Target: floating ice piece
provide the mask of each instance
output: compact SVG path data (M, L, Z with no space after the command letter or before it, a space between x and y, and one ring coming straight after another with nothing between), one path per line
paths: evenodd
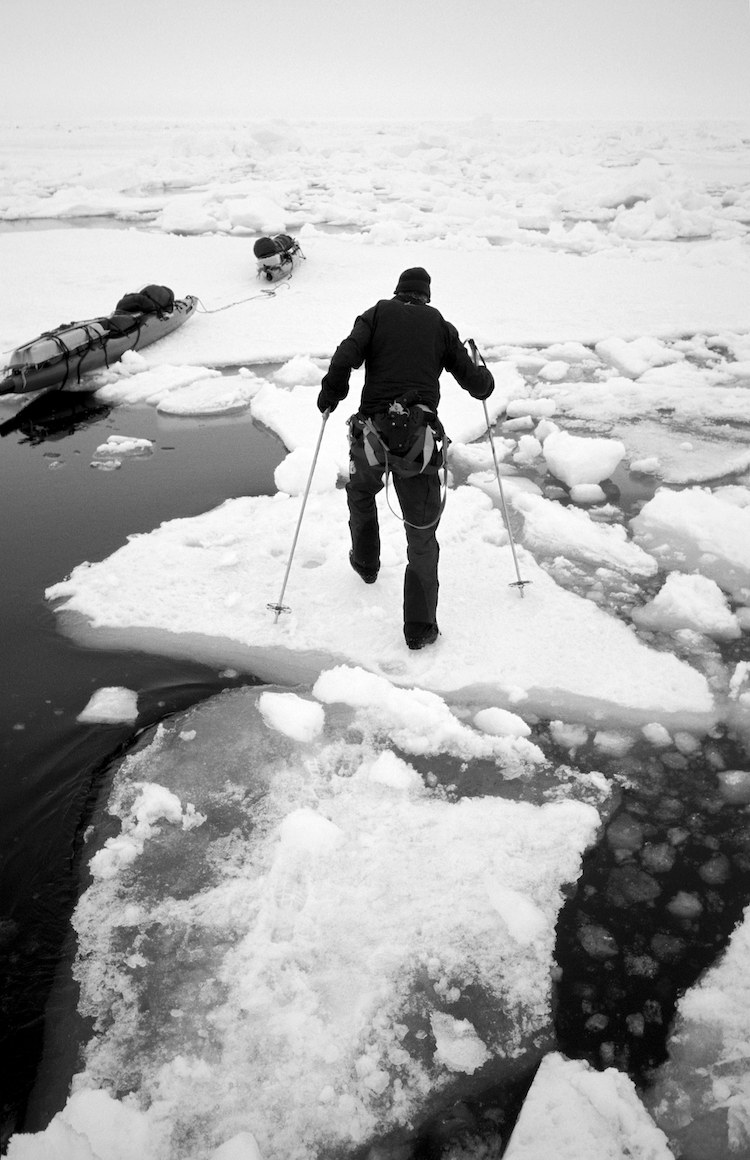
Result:
M641 1102L631 1078L612 1067L600 1072L595 1071L584 1061L571 1061L556 1052L543 1059L525 1101L504 1155L505 1160L587 1160L625 1160L638 1156L638 1160L674 1160L666 1135L656 1126Z
M472 1074L492 1057L477 1033L473 1025L467 1020L460 1020L442 1012L433 1012L430 1019L432 1029L436 1044L435 1059L451 1071Z
M508 499L519 493L541 496L542 492L538 484L524 476L516 473L517 468L502 464L498 464L498 473L493 468L485 471L473 472L467 477L467 484L471 487L477 488L489 497L495 507L499 508L501 504L497 475L500 474L504 497Z
M559 382L565 378L570 368L568 362L561 360L552 360L544 365L538 373L538 378L551 382Z
M685 891L679 891L674 896L667 904L667 909L673 914L678 917L690 919L696 918L703 910L703 904L700 898L696 893Z
M106 442L95 449L94 456L98 458L107 458L113 455L137 457L150 455L153 450L153 444L151 440L143 438L125 436L113 434L109 436Z
M741 629L734 614L730 610L727 599L716 582L700 574L685 574L681 572L673 572L668 575L662 588L652 601L641 607L634 609L631 615L635 623L641 627L664 632L670 632L685 628L700 632L720 640L738 639L741 635Z
M708 489L698 487L677 491L662 486L631 522L635 540L656 558L663 568L683 572L695 571L709 577L741 604L750 601L750 508L737 506L713 495Z
M543 418L537 425L534 433L536 438L542 443L546 440L548 436L559 430L558 426L548 418Z
M634 380L652 368L682 361L686 358L684 352L668 347L656 338L645 336L629 342L616 337L603 340L596 344L596 352L603 361L613 367L621 374Z
M485 732L498 735L513 736L529 736L531 732L529 725L520 717L513 713L498 707L493 707L481 710L474 716L474 722L477 727Z
M513 457L515 462L519 464L528 464L534 461L542 452L542 444L532 435L522 435L519 441L517 450Z
M633 739L630 735L621 733L614 731L597 731L594 737L593 741L596 748L611 755L622 756L629 751L633 744Z
M634 380L650 368L650 363L640 355L632 348L632 344L618 337L613 337L597 343L595 349L597 354L604 362L613 367L621 374Z
M573 485L570 489L570 498L574 503L584 505L591 505L604 503L606 500L606 494L597 483Z
M365 763L359 772L367 777L370 781L396 790L407 791L419 790L423 788L423 783L422 779L415 769L391 751L386 749L371 764Z
M553 344L539 353L550 360L564 360L570 363L578 363L589 360L596 361L593 350L581 343L572 341Z
M618 440L578 437L561 430L549 435L544 442L544 456L551 473L569 486L597 483L610 477L625 455L625 446Z
M665 748L671 745L672 740L668 731L664 726L659 723L654 722L643 726L642 733L651 744L660 748Z
M562 555L570 559L587 561L596 565L620 569L631 574L645 576L654 575L658 569L657 562L637 545L629 541L625 528L618 524L609 525L595 522L585 511L525 492L512 492L511 496L513 507L524 516L523 543L536 553L545 557Z
M542 397L532 398L511 399L508 403L506 413L509 419L524 417L548 418L556 412L557 406L554 400Z
M104 687L95 691L84 708L76 719L82 723L92 723L113 724L134 722L138 715L137 701L138 697L136 692L122 687Z
M135 799L125 811L121 833L114 837L108 838L103 847L95 853L90 862L90 869L93 876L101 880L114 878L121 869L132 864L143 851L146 841L154 835L156 823L163 819L188 831L201 826L206 820L205 816L197 812L193 803L188 803L184 811L178 796L165 787L154 783L137 785L139 791Z
M241 411L247 408L253 396L266 381L253 376L249 377L237 375L198 379L188 385L170 390L168 394L158 402L156 410L163 414L178 415L213 415Z
M494 463L492 451L488 439L478 443L451 443L449 450L449 462L452 468L474 472L490 470L494 470ZM502 475L513 470L509 465L503 464L503 460L509 456L516 446L516 440L499 437L494 437L492 442L498 465Z
M325 712L322 705L317 702L309 700L292 693L278 693L267 691L261 695L258 704L259 711L268 725L295 740L302 742L311 741L321 733L325 723Z
M728 770L718 773L718 779L721 793L725 800L735 804L750 804L750 771L740 770Z
M560 746L574 753L579 748L587 743L589 734L585 725L576 724L553 720L550 724L550 732L553 739Z
M682 435L659 422L644 417L630 423L618 425L612 432L625 443L630 459L630 471L658 475L663 482L671 484L702 483L725 478L746 470L750 463L750 452L744 444L721 438L701 421L702 434L692 436L688 447ZM735 502L735 491L719 487L715 493L725 502ZM683 403L689 398L689 392L684 392Z

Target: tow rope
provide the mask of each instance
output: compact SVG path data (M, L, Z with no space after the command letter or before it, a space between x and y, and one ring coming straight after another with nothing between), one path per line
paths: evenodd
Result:
M266 288L262 288L257 292L245 298L231 302L221 307L210 309L206 308L200 299L196 297L199 308L198 312L209 314L217 313L235 306L255 299L262 298L267 299L274 296L281 289L288 288L288 281Z

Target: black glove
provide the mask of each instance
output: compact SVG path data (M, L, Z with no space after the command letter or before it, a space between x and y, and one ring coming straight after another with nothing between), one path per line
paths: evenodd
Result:
M334 411L338 404L338 400L331 400L324 390L321 390L317 399L317 407L321 413L330 412Z
M478 368L482 376L483 382L469 392L476 400L486 400L493 393L495 386L494 378L487 367Z

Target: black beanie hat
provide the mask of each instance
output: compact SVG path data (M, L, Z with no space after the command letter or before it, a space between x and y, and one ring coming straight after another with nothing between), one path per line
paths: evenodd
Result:
M406 269L400 276L394 294L418 294L430 301L430 288L431 278L425 269L420 267Z

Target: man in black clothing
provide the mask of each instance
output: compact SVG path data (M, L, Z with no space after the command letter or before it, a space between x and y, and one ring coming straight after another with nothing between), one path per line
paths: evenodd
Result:
M429 304L431 277L422 267L406 269L400 276L393 298L381 300L357 318L350 334L337 348L322 382L317 404L320 412L331 411L348 395L350 372L365 363L365 381L359 411L350 421L350 479L346 486L352 544L350 563L366 584L376 581L380 563L380 540L375 497L383 486L384 463L375 463L365 444L363 425L369 419L378 429L392 404L402 401L405 409L420 408L428 425L437 424L437 408L440 396L439 375L444 369L450 371L463 389L479 400L488 398L495 386L490 370L473 364L460 340L456 328ZM436 464L437 457L421 472L403 475L394 464L392 480L401 505L407 539L407 564L404 587L404 635L409 648L418 649L437 640L438 559L439 553L436 531L441 512L440 487Z

